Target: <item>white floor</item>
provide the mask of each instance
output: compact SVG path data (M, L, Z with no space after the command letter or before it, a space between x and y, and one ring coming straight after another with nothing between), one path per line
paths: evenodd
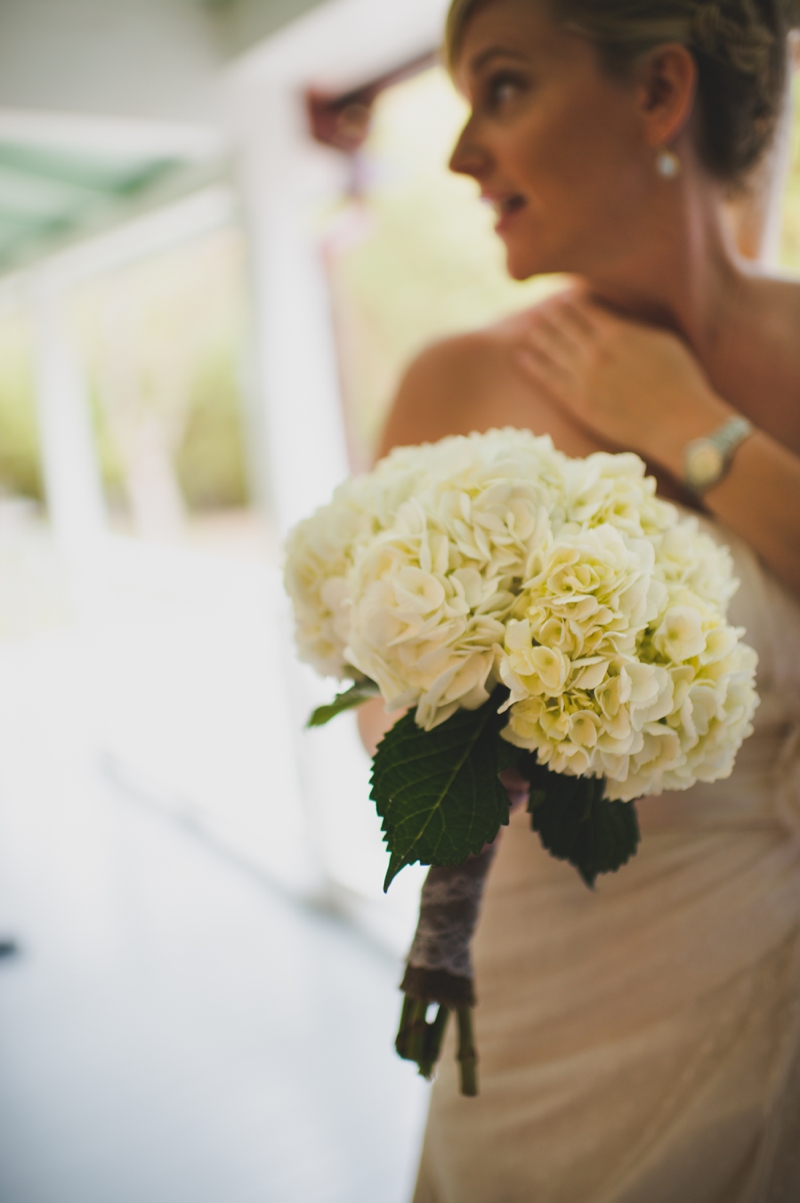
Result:
M182 825L113 782L98 754L81 640L67 624L54 621L48 634L39 629L0 644L0 929L21 941L22 955L0 963L0 1203L402 1203L409 1198L428 1089L391 1049L399 1008L397 959L341 921L293 903L197 829Z

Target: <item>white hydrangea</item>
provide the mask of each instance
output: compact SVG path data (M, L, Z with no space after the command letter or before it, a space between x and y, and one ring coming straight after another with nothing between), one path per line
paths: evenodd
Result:
M700 528L697 517L689 516L674 524L656 541L656 570L660 578L671 586L686 586L701 598L715 606L724 614L739 584L733 573L733 562L728 548L718 543Z
M729 551L659 498L639 456L598 453L577 461L555 451L549 438L509 429L394 450L369 474L341 485L330 504L294 529L287 546L286 585L294 603L300 654L323 674L375 680L390 711L415 705L417 723L428 731L460 708L479 708L500 681L508 688L506 740L535 752L555 772L606 777L608 797L626 800L728 775L757 703L754 682L756 656L726 619L727 605L736 587Z
M622 768L622 761L642 744L642 727L666 716L672 705L672 681L664 667L640 663L636 645L663 608L668 590L654 575L655 552L650 539L632 538L608 523L578 531L563 527L557 539L534 557L534 575L526 581L507 626L504 651L499 667L500 677L509 689L509 724L504 734L510 742L537 752L539 760L554 771L580 775L601 775Z
M356 481L347 481L338 488L331 503L322 507L292 530L287 540L284 585L293 604L297 648L300 659L312 665L320 675L341 679L351 674L343 655L349 632L349 575L357 548L372 536L375 523L368 507L368 496L360 496Z
M655 536L675 525L679 516L675 507L656 497L656 480L645 475L645 463L634 453L613 454L599 452L582 459L567 459L565 473L568 485L567 518L587 527L608 523L631 535Z
M668 601L657 623L649 628L638 652L643 660L667 670L672 680L672 706L662 722L645 728L643 746L631 759L619 786L609 782L608 795L627 799L671 789L686 789L697 780L709 782L729 776L741 741L752 731L751 721L759 700L754 685L757 657L753 649L740 641L745 631L727 624L724 608L679 583L668 586ZM716 562L720 568L727 562L727 569L715 583L709 575L698 570L695 577L727 602L736 585L730 570L730 557L726 551ZM709 550L702 541L697 548L700 555Z
M369 545L358 558L352 577L351 636L345 655L356 668L376 682L390 710L415 705L418 724L428 730L442 722L459 707L473 709L485 702L497 681L495 665L507 618L532 551L549 536L553 519L563 521L564 490L561 459L549 439L508 431L446 440L422 450L428 469L426 485L398 510L395 522Z
M526 617L508 623L500 675L511 691L509 724L503 734L510 742L537 752L538 759L555 771L576 775L605 775L607 797L629 800L728 776L758 702L754 684L757 656L741 639L744 631L725 622L727 604L736 587L730 554L699 529L695 518L677 520L663 534L646 541L653 550L651 557L641 554L645 541L618 534L629 550L628 579L633 579L638 555L640 597L648 580L645 606L626 615L620 606L626 595L621 552L614 559L611 540L600 556L592 554L585 537L571 537L572 555L582 549L571 573L540 574L527 584L514 608ZM524 670L547 655L561 658L546 681ZM564 621L564 612L582 616L583 622ZM570 648L585 658L576 662Z
M344 654L350 631L351 574L360 550L379 532L393 526L403 503L422 489L460 482L466 487L479 462L501 480L510 475L560 484L561 457L554 451L550 438L537 438L528 432L505 430L467 438L455 436L433 444L396 448L368 474L346 480L335 491L331 501L291 530L285 546L284 585L293 603L299 657L322 675L346 680L359 674ZM459 529L463 537L481 539L462 525Z

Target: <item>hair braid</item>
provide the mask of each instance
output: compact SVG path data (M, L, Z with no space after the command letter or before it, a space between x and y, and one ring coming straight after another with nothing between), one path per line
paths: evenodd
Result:
M738 71L748 75L759 76L768 70L770 50L775 38L765 24L753 0L739 0L735 3L716 0L706 0L697 7L691 26L691 43L697 50L727 62Z

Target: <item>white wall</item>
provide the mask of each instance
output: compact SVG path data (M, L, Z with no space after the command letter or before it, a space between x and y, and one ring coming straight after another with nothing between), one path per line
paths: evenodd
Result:
M220 120L219 70L222 62L209 15L202 5L180 0L2 0L0 7L0 108L45 111L57 111L218 125Z

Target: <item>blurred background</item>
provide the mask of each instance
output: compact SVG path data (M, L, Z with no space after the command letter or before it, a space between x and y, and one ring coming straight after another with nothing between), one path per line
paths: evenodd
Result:
M427 341L488 322L543 295L556 281L508 282L490 222L470 182L447 175L446 161L465 110L435 58L445 5L439 0L0 0L0 952L0 1203L402 1203L410 1196L428 1089L393 1052L401 958L412 933L422 873L407 869L384 898L385 857L352 715L312 734L302 729L309 710L331 691L295 662L281 575L281 537L349 471L367 468L402 367ZM800 144L788 122L778 152L786 170L768 216L767 255L787 270L800 271Z

